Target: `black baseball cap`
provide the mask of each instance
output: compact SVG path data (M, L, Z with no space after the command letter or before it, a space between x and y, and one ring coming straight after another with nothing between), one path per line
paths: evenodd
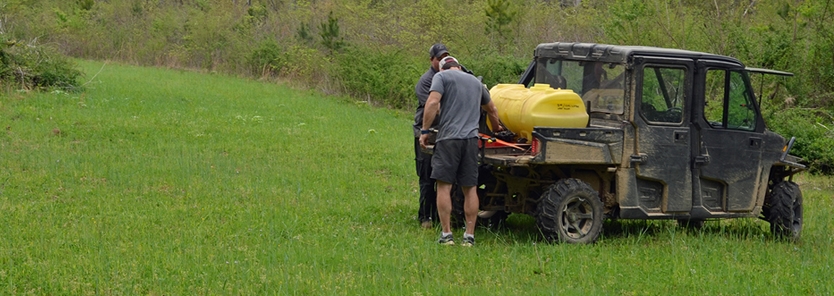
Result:
M437 58L441 57L444 53L447 54L449 53L445 45L441 43L438 43L433 45L430 49L429 53L431 58Z

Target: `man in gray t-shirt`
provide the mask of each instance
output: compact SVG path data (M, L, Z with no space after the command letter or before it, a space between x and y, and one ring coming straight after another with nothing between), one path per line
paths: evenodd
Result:
M428 143L429 128L439 111L442 115L438 127L438 132L432 160L432 177L437 182L437 205L442 231L439 243L448 245L454 243L450 225L452 205L450 196L452 185L456 183L462 188L464 195L464 209L466 220L466 230L463 237L463 246L474 246L474 233L479 203L476 188L478 176L478 129L480 109L486 111L494 132L503 130L499 122L497 111L485 86L475 77L462 71L459 63L455 58L448 56L440 60L440 72L433 77L429 96L425 106L420 141L421 146L425 147Z

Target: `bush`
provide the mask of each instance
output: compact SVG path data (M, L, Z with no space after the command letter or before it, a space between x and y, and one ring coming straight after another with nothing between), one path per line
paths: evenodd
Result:
M293 45L287 47L283 55L283 60L287 61L281 72L280 76L311 86L317 86L321 90L331 86L327 74L331 65L331 57L327 56L322 52L314 48L307 45Z
M493 53L461 59L461 63L477 76L483 76L483 83L490 87L500 83L517 83L521 75L526 69L530 61L500 55Z
M334 74L338 81L350 95L362 98L368 98L371 103L396 108L404 109L416 105L416 99L414 91L414 87L419 78L428 66L428 60L420 61L399 51L372 50L364 48L358 48L346 47L342 54L337 55L333 68Z
M278 43L273 40L268 40L261 43L250 55L248 60L251 72L251 74L257 77L267 78L279 75L280 72L287 62L284 54Z
M33 44L27 44L5 39L0 39L0 82L12 88L26 89L57 88L68 91L78 90L79 86L77 79L82 73L75 68L75 64L52 48Z
M807 109L793 108L774 113L768 123L770 128L781 135L788 137L796 137L795 143L790 153L803 158L808 166L810 171L814 173L830 174L834 173L834 149L830 149L834 146L834 119L829 112L819 109Z
M336 56L333 75L348 94L362 98L368 98L371 103L399 109L409 109L416 105L414 86L422 74L429 66L428 58L417 58L396 50L374 50L365 48L347 47L342 54ZM522 73L526 68L528 62L495 54L489 54L478 57L467 57L461 59L461 63L475 75L483 77L483 83L490 87L500 83L516 83Z

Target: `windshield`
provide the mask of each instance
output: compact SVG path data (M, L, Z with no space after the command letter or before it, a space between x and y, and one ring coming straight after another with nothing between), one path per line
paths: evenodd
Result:
M569 89L580 95L585 102L590 105L591 112L601 112L623 114L624 82L624 68L621 64L597 62L562 60L554 58L539 58L536 67L535 83L544 83L549 85L553 88Z

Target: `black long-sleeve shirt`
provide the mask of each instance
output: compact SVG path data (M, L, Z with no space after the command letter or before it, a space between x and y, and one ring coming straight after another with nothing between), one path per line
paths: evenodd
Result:
M415 91L418 102L415 114L413 128L414 137L419 137L423 123L424 109L429 93L430 88L432 83L432 79L438 71L431 67L430 67L419 79L415 87ZM435 122L432 126L436 125L438 120L436 117Z

